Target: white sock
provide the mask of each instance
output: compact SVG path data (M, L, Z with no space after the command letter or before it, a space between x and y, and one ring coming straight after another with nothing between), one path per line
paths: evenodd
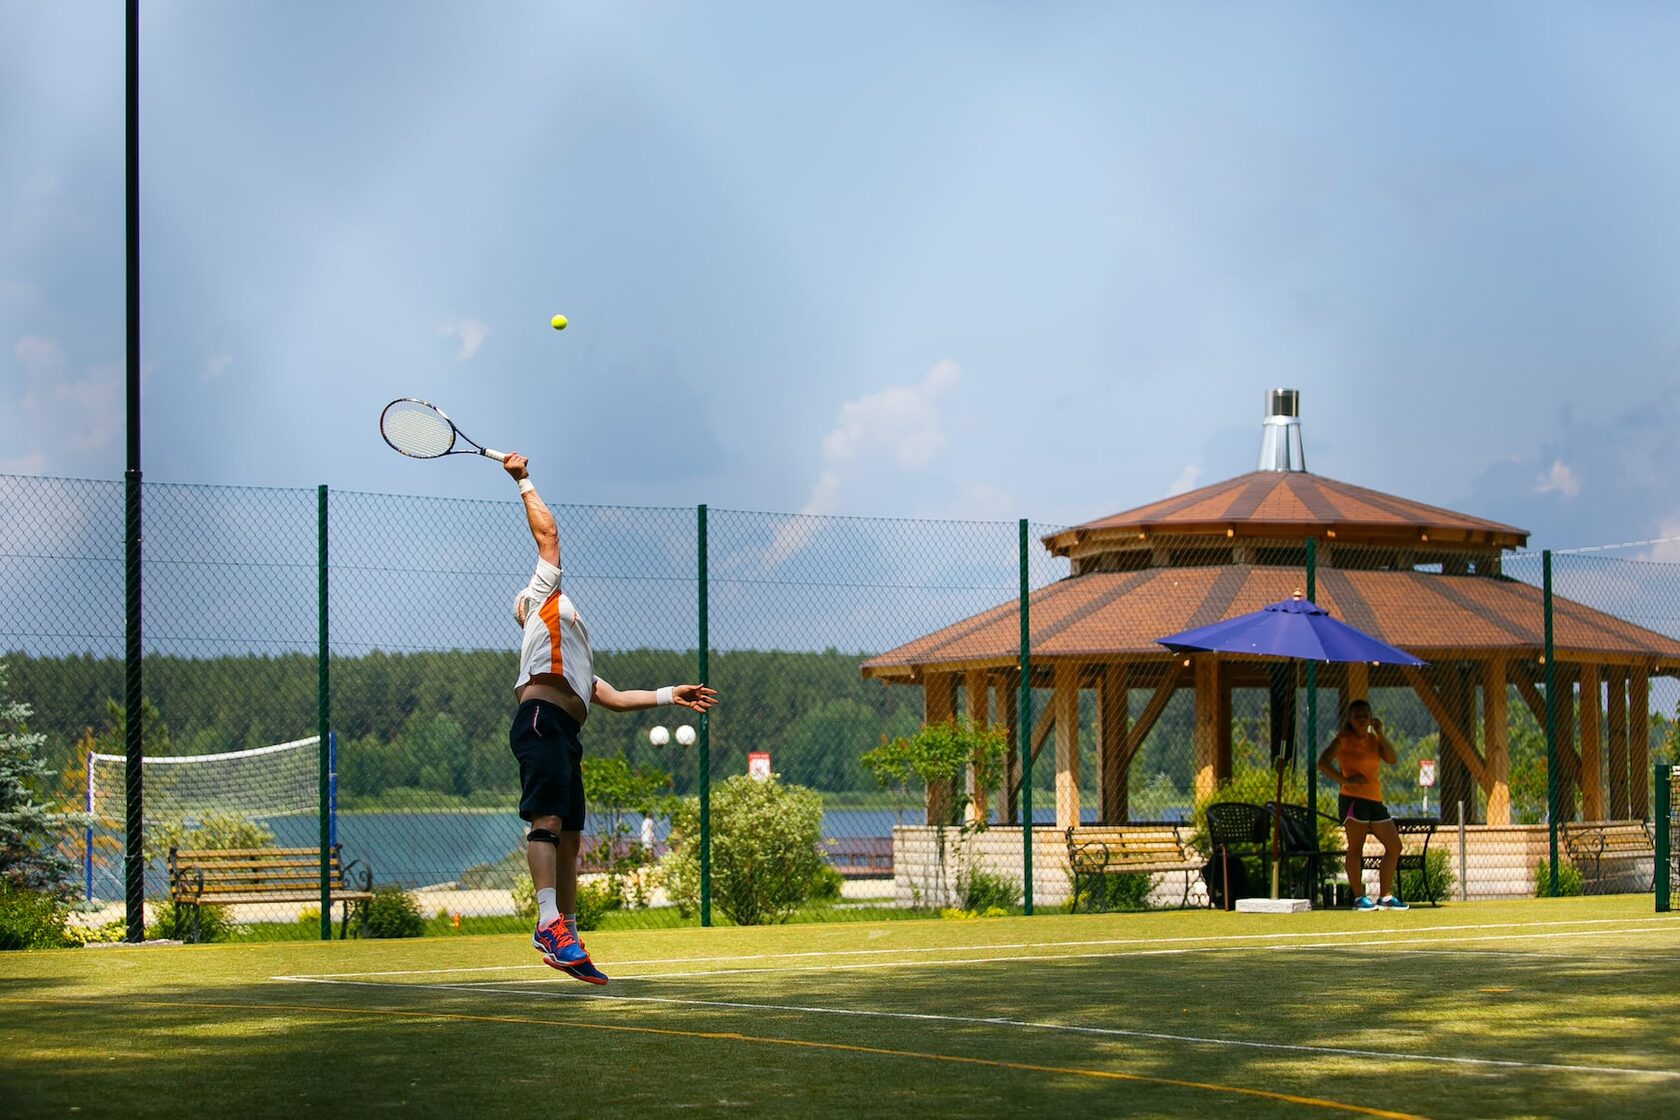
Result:
M544 888L536 891L536 898L539 908L538 923L539 927L546 926L560 916L557 905L557 894L555 888Z

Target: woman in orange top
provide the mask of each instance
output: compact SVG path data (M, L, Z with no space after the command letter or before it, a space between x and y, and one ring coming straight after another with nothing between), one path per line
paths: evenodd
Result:
M1381 721L1373 716L1369 703L1362 699L1351 702L1339 732L1317 761L1318 771L1339 786L1338 814L1347 832L1346 870L1350 886L1358 893L1354 908L1363 912L1384 909L1404 910L1410 908L1394 894L1393 887L1402 844L1398 831L1382 799L1379 775L1381 764L1398 762L1396 751L1383 732ZM1376 836L1384 848L1379 874L1380 895L1375 903L1364 892L1362 858L1366 835Z

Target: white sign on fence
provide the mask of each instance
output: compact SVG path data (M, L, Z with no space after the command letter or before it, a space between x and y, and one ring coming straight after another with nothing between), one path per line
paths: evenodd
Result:
M1420 759L1419 768L1418 785L1423 788L1433 788L1436 784L1436 759Z
M770 754L766 752L749 752L748 757L748 774L754 779L760 781L767 781L771 776Z

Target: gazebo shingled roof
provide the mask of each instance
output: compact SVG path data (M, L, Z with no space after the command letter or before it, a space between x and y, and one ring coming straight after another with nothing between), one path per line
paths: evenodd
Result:
M1301 591L1301 571L1290 568L1229 565L1090 574L1064 579L1032 593L1030 603L1031 650L1035 664L1061 658L1168 655L1153 639L1259 608ZM1430 573L1320 569L1315 600L1344 621L1428 661L1469 650L1534 658L1544 649L1541 591L1515 580ZM1012 600L883 653L862 664L863 675L888 680L914 679L921 671L1013 666L1019 644L1018 601ZM1554 645L1560 660L1586 656L1602 663L1634 663L1658 659L1657 671L1680 671L1680 642L1577 603L1555 598Z
M1203 536L1226 535L1293 540L1325 535L1375 544L1392 544L1422 540L1445 544L1456 543L1498 549L1524 547L1528 531L1305 472L1264 470L1253 472L1060 531L1043 538L1052 555L1063 556L1148 535Z

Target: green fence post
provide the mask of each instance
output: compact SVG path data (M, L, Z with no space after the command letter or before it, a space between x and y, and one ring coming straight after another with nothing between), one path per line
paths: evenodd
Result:
M711 926L710 883L710 764L708 714L700 713L697 751L700 842L700 894L699 913L701 927ZM708 657L709 643L708 626L707 505L701 504L697 507L698 605L698 684L708 684Z
M320 931L322 941L331 939L331 897L330 864L331 859L329 730L330 724L328 574L328 486L321 483L317 493L318 575L318 630L317 725L319 762L318 771L318 822L320 889Z
M1306 782L1306 804L1309 812L1316 812L1318 803L1317 756L1317 661L1308 660L1305 669L1306 701L1306 754L1305 758ZM1306 542L1305 571L1305 595L1308 600L1316 603L1316 539L1309 537Z
M1670 911L1672 867L1673 869L1671 821L1673 806L1671 784L1674 767L1664 761L1654 765L1654 793L1656 803L1653 807L1654 827L1654 855L1657 863L1654 869L1655 911L1663 914Z
M1026 518L1019 520L1018 566L1019 570L1019 693L1016 726L1020 754L1022 846L1023 902L1024 914L1033 915L1033 867L1032 844L1033 832L1031 730L1033 724L1030 654L1029 599L1029 526Z
M1549 549L1543 551L1543 591L1545 710L1546 720L1545 733L1547 772L1547 791L1549 847L1549 895L1556 898L1559 893L1558 787L1557 778L1556 728L1556 682L1553 619L1553 587L1552 554Z

